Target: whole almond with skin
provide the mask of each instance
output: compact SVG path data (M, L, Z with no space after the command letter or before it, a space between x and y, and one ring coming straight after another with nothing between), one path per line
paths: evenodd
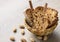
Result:
M10 39L11 41L15 41L15 37L11 36Z
M15 33L18 31L16 30L18 29L14 28L13 31Z
M25 33L24 29L21 29L21 34L24 35L25 35Z
M21 24L20 29L24 29L26 28L22 25Z
M22 38L21 41L22 42L27 42L26 39Z

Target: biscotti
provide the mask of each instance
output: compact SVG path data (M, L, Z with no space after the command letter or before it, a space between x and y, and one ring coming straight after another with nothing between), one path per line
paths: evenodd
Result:
M40 36L44 36L45 38L44 40L48 39L45 37L46 36L52 33L57 26L58 22L58 11L54 9L47 7L47 2L45 6L46 7L40 6L36 7L35 9L34 7L32 11L32 8L28 8L25 12L25 25L29 31L35 34L36 35Z
M31 26L33 27L29 26L31 27L27 26L27 28L28 28L32 29L28 31L32 31L34 34L41 35L45 35L45 31L49 32L47 30L51 28L51 26L52 28L54 24L55 25L57 23L58 19L58 14L57 16L58 12L56 10L49 8L47 8L47 10L44 15L43 11L44 7L40 6L42 7L38 6L40 7L35 8L33 12L32 13L32 17L33 21L32 19L33 22L29 22L34 24ZM31 15L27 10L26 13L26 14L30 14ZM28 16L26 17L31 17L31 16L26 15ZM26 23L28 25L30 24L28 22L28 24ZM30 19L32 18L28 18ZM53 31L52 29L51 31ZM30 9L30 11L31 11L31 10ZM26 21L25 20L25 22L26 22ZM49 33L48 32L48 34L49 34Z

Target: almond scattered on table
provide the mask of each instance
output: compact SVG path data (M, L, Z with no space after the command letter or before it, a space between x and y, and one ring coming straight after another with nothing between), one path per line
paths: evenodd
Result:
M27 42L26 39L22 38L21 41L22 42Z
M15 41L15 37L13 36L11 36L10 39L11 41Z
M14 28L13 31L15 33L18 31L16 30L18 29Z
M31 42L37 42L33 39L35 38L30 38Z
M21 34L24 35L25 35L25 33L24 29L21 29Z
M22 24L20 27L21 29L25 29L25 28Z

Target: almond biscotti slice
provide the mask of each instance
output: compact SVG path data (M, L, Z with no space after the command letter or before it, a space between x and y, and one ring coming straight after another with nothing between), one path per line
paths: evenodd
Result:
M47 10L45 12L42 12L42 11L44 11L44 7L41 6L39 6L35 8L36 12L39 12L40 13L40 15L43 15L41 17L48 19L49 22L49 26L47 28L50 27L53 25L58 21L58 12L55 9L47 8ZM41 11L41 12L40 12ZM42 13L42 14L41 14Z
M25 17L31 20L32 22L33 18L31 9L27 9L25 12Z
M31 9L27 9L25 12L25 16L26 20L30 27L32 27L33 23L33 17L31 11L32 13Z
M47 8L46 15L47 13L47 17L50 22L49 27L55 24L56 22L57 24L58 18L58 12L56 10L49 8Z

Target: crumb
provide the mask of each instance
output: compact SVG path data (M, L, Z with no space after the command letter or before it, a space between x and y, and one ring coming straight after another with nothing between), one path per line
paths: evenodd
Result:
M22 38L21 41L22 42L27 42L26 39Z
M23 35L25 35L25 32L23 28L21 31L22 36Z
M15 41L15 39L12 35L10 38L11 41Z

